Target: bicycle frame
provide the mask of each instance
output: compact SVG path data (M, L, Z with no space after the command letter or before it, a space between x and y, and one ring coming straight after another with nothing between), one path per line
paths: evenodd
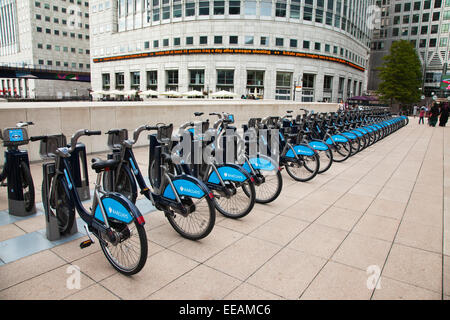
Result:
M44 185L47 189L51 178L53 182L52 186L46 200L48 208L51 208L50 199L54 198L58 202L58 196L55 186L57 181L62 184L65 193L69 200L72 207L76 209L80 217L86 224L89 230L94 233L101 242L102 240L99 234L104 233L110 237L111 242L114 242L108 219L114 219L121 222L129 223L133 220L137 220L142 226L145 222L141 214L134 206L130 205L129 200L117 193L107 192L101 190L101 181L103 172L98 173L94 191L94 196L92 208L92 212L87 211L82 203L77 190L73 182L69 161L67 157L57 156L55 163L50 163L55 166L54 177L44 177L45 181Z
M152 192L146 183L135 157L131 145L125 142L120 149L114 149L111 156L113 159L120 160L120 164L115 171L115 175L117 178L122 167L129 174L134 178L131 180L133 192L137 192L138 186L142 194L159 210L165 211L172 210L183 215L191 213L192 208L187 208L182 202L181 197L186 196L199 199L205 196L213 197L206 187L198 180L193 177L186 175L173 176L167 172L166 166L160 164L161 152L161 146L157 147L157 153L154 159L158 159L157 164L157 184L154 188L154 192ZM114 179L114 174L109 178ZM111 184L114 187L116 183ZM164 190L162 188L166 186Z

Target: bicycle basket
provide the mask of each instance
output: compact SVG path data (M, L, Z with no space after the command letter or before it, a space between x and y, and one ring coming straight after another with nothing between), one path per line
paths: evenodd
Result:
M120 147L123 142L128 139L128 130L126 129L119 129L117 130L110 130L108 134L108 143L107 141L108 148L112 150L112 149Z
M261 118L251 118L248 123L248 127L251 128L257 128L260 124L262 120Z
M158 142L163 143L167 143L171 141L173 129L173 124L169 124L171 125L159 126L158 129L157 138Z
M28 144L29 142L28 134L25 128L5 128L2 135L4 140L3 141L4 146L7 147L23 145Z
M280 117L270 117L267 123L267 126L272 127L278 127L278 124L280 120Z
M67 145L66 135L60 134L58 135L54 135L48 136L46 140L41 140L40 145L40 157L45 160L46 159L51 159L55 157L56 155L56 150L59 148L68 146Z

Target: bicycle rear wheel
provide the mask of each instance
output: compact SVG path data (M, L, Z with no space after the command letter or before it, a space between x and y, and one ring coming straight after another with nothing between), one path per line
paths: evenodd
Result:
M144 226L139 224L135 219L128 224L116 220L108 219L108 222L114 234L116 240L113 244L107 235L102 233L98 234L100 244L101 248L107 259L114 268L121 273L129 276L138 273L144 266L146 262L148 253L148 245L147 238Z
M210 234L215 224L216 213L213 200L207 195L200 199L187 198L182 196L181 201L185 204L195 206L195 211L185 216L174 212L165 212L168 220L172 227L183 237L187 239L196 241L204 238Z
M22 161L20 165L21 171L22 185L24 201L25 205L25 210L29 212L30 211L34 208L35 198L35 192L33 180L31 174L30 169L26 163Z

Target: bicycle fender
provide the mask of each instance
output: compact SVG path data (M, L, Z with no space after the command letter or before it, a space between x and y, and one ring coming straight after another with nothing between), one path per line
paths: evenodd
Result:
M193 177L186 175L180 175L182 176L175 177L172 181L178 195L183 196L187 196L192 198L199 199L203 198L206 194L210 194L209 190L204 183L197 179ZM170 184L167 185L163 193L164 197L172 200L176 200L176 197Z
M294 151L295 151L296 155L307 156L314 156L315 152L312 148L306 145L298 145L293 147ZM295 158L295 156L291 148L286 154L286 157L291 158Z
M311 141L313 142L309 142L309 146L318 151L325 151L329 149L328 145L322 142L316 141Z
M356 136L360 137L364 136L360 131L356 130L352 130L351 133L355 134Z
M250 175L248 174L246 170L239 166L231 164L225 164L227 165L219 166L217 169L223 181L243 182L249 179L250 179ZM211 183L216 184L220 184L220 180L215 171L214 172L213 170L208 179L208 182Z
M327 142L326 143L330 145L334 144L335 142L344 143L348 142L348 140L345 136L339 135L335 135L325 141Z
M134 204L121 194L115 192L111 192L101 197L101 200L105 210L106 214L108 217L128 224L135 219L141 224L143 224L144 220L138 208ZM98 204L95 210L94 217L98 220L104 222L103 215Z
M346 133L342 133L340 134L351 140L357 139L357 135L353 133L349 132L344 132Z
M256 157L254 157L249 159L250 164L254 170L269 171L273 171L277 169L278 167L276 163L270 158L265 156L260 155ZM251 174L252 172L247 162L245 162L243 166L244 170Z

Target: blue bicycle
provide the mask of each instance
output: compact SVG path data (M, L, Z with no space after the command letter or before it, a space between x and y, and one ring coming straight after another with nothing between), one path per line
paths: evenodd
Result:
M34 141L41 140L41 150L45 150L45 158L54 160L44 164L47 173L43 182L42 198L45 211L57 217L59 229L61 234L68 232L75 222L75 209L85 223L84 227L89 239L79 244L82 249L87 247L94 243L93 235L97 238L102 250L110 264L118 271L126 275L134 275L144 267L147 259L148 247L146 232L144 228L145 220L136 206L124 196L118 193L104 191L101 185L103 173L113 169L118 165L118 160L107 160L93 159L92 169L96 171L97 175L92 206L89 211L85 209L80 199L77 189L74 185L69 159L77 144L78 139L83 136L101 135L101 131L80 130L73 135L69 146L58 147L57 136L45 136L33 137Z

